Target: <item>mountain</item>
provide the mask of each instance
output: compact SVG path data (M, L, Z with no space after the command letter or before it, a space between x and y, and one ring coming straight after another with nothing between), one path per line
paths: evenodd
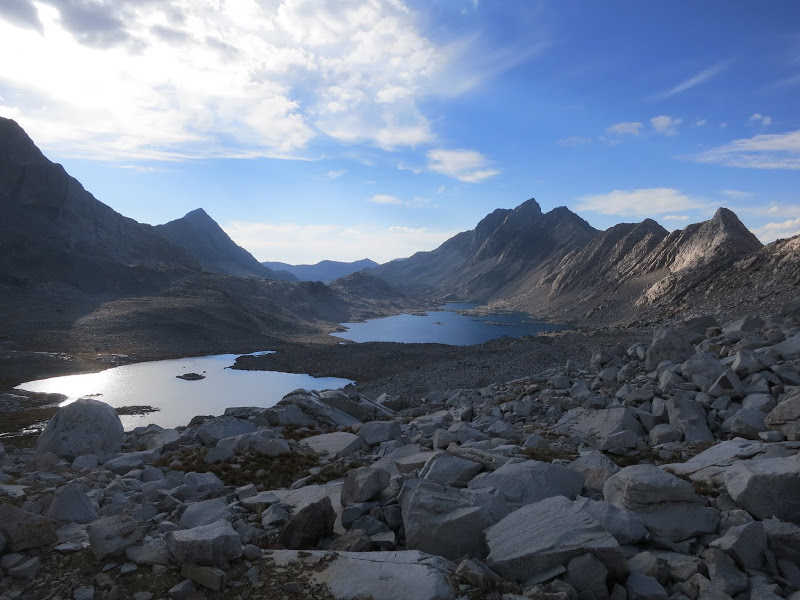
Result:
M296 277L300 281L320 281L324 283L328 283L332 281L364 269L378 266L379 264L369 259L364 259L352 262L344 262L325 260L312 265L292 265L280 262L262 262L261 264L270 269L287 271Z
M275 348L290 340L326 335L337 323L375 316L377 306L393 311L391 299L375 300L341 292L317 282L294 283L261 278L272 273L232 242L203 211L194 211L176 222L157 228L124 217L92 196L59 165L48 160L16 122L0 118L0 346L46 352L112 353L135 354L139 360L178 356ZM233 270L247 278L209 272L207 264L227 274ZM9 363L5 362L0 380L7 381ZM162 235L173 236L177 245Z
M249 277L273 279L287 281L298 281L291 273L275 271L261 264L245 249L237 245L203 209L199 208L188 213L183 217L155 227L155 231L165 239L188 250L197 260L202 268L212 273L225 274L240 277Z
M713 309L719 305L705 290L732 287L725 282L732 280L743 283L734 270L752 256L761 256L760 263L779 263L788 268L774 253L762 257L762 245L730 209L721 208L708 220L670 233L650 218L638 223L622 223L599 232L578 216L562 206L544 214L533 198L512 210L497 209L481 220L474 230L460 233L430 252L418 253L408 259L396 260L369 271L405 293L421 298L471 301L490 304L496 308L521 310L563 322L629 322L644 318L675 315L691 306L693 310ZM731 292L737 306L747 306L748 299ZM763 280L762 272L751 272L750 279Z
M10 119L0 118L0 277L9 281L52 282L65 283L87 291L115 289L128 286L142 275L141 267L156 269L171 268L199 268L196 259L183 248L172 244L156 234L153 228L121 215L95 198L75 179L67 174L63 167L48 160L18 124Z
M404 292L444 297L451 296L481 302L509 295L514 286L549 259L562 256L588 243L597 233L588 223L565 207L559 207L545 214L533 198L514 209L497 209L481 220L473 231L461 232L431 252L419 252L406 259L393 261L369 271Z

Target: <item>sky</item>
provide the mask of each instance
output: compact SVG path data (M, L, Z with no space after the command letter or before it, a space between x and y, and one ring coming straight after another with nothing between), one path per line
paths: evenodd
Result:
M599 229L652 217L671 230L709 218L720 205L732 209L764 242L800 234L800 2L721 0L655 2L571 0L0 0L0 116L16 119L49 158L60 163L103 203L141 222L157 225L202 206L237 243L259 259L305 265L324 259L386 261L433 248L497 208L512 208L533 196L545 211L565 205Z

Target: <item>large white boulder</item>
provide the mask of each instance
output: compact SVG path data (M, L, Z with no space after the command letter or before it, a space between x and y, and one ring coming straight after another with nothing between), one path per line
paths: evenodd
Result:
M588 553L600 560L615 577L622 578L627 572L627 562L619 543L596 521L567 498L562 496L556 496L522 507L485 531L489 553L486 562L489 567L505 577L521 582L559 566L567 566L571 559Z
M40 454L51 452L62 458L72 459L84 454L95 454L103 462L122 450L123 426L113 407L96 399L82 398L59 409L50 420L38 439L36 452Z
M456 590L452 582L455 569L454 564L440 557L430 556L417 551L383 552L339 552L335 553L319 551L301 552L286 550L272 551L270 556L278 567L293 566L309 573L313 581L326 585L333 597L339 600L348 600L354 598L371 598L375 600L453 600L456 596Z
M608 479L604 486L603 493L605 501L619 508L633 511L650 531L656 535L674 541L681 541L697 535L716 531L719 521L718 513L704 505L691 484L654 465L645 464L626 467Z

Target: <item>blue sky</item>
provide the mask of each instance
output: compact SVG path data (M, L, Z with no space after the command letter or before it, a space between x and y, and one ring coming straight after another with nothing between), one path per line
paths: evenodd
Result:
M800 233L800 8L796 2L694 1L649 2L434 0L12 0L0 4L0 55L11 58L0 65L0 115L18 120L50 159L60 162L100 200L142 223L163 223L201 206L238 242L260 259L294 263L370 258L383 261L432 248L499 207L510 208L534 196L546 211L565 204L598 228L653 217L670 230L708 218L718 206L729 206L764 242Z

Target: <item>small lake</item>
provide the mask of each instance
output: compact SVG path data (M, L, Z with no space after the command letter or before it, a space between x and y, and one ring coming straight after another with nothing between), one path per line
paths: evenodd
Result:
M275 405L288 393L299 388L314 390L337 389L353 382L339 378L317 378L306 375L267 371L245 371L228 369L239 355L233 354L218 355L147 362L121 366L94 373L58 377L22 383L16 388L28 391L65 394L68 398L63 405L82 397L94 397L115 407L148 405L161 410L143 415L126 415L120 417L126 431L138 426L154 423L166 428L187 425L195 415L221 415L227 407L246 406L270 407ZM176 377L187 373L198 373L206 376L203 380L187 381Z
M470 316L464 315L459 312L474 309L477 305L466 303L449 303L424 315L403 314L356 323L341 323L348 330L344 332L335 332L330 335L357 342L436 343L450 345L475 345L505 336L517 338L527 335L535 335L541 332L566 329L565 327L536 320L526 313L516 312Z

